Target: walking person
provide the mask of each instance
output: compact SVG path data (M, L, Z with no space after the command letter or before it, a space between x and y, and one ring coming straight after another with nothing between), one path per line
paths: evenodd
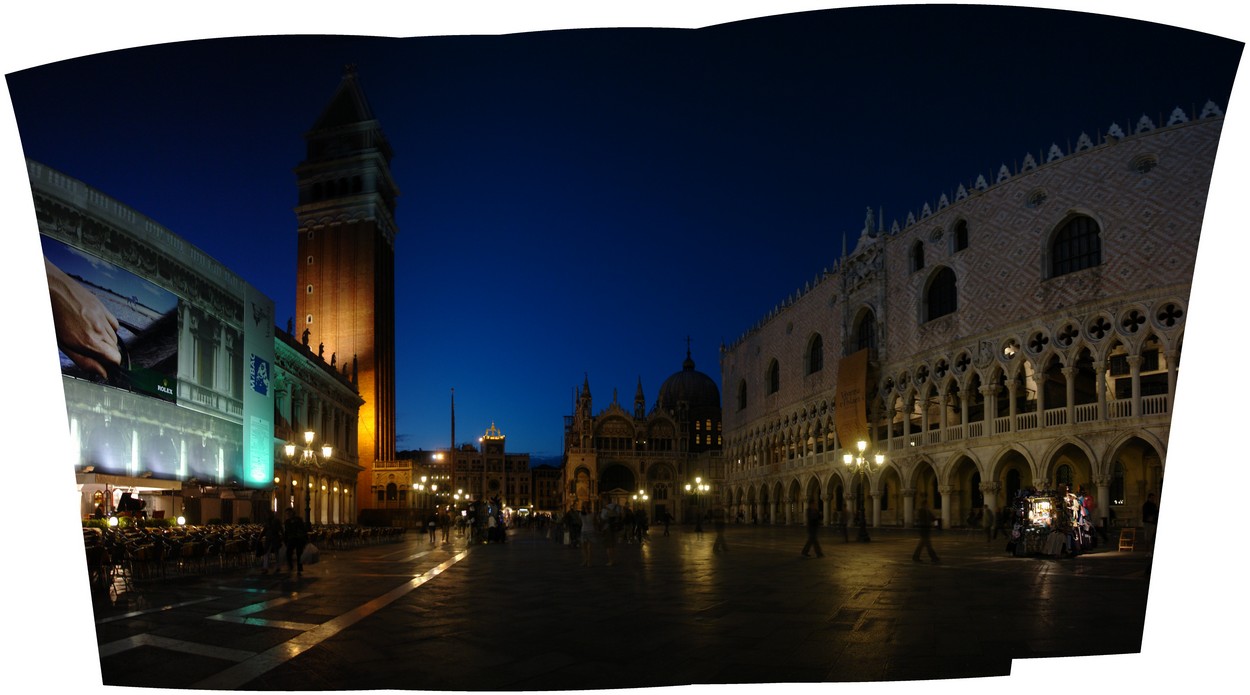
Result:
M662 512L663 534L664 537L668 537L670 533L669 529L672 518L670 514L666 510Z
M916 523L919 534L919 542L913 553L913 560L919 563L921 551L926 550L932 563L940 562L939 558L931 544L931 532L934 521L934 517L926 502L922 501L916 512Z
M307 524L294 508L288 508L283 528L284 541L286 545L286 563L288 573L293 567L297 567L297 574L302 574L302 554L307 543L309 530Z
M431 513L428 518L426 523L428 534L430 544L436 543L437 528L438 520L437 513Z
M815 499L809 499L806 514L807 540L801 552L802 557L810 557L813 549L818 558L823 557L824 554L818 539L818 533L821 522L821 514Z
M578 516L581 525L574 527L579 529L577 536L577 544L581 547L582 567L589 567L591 562L593 545L597 542L599 535L598 531L599 521L597 516L593 512L590 501L585 501Z
M607 557L606 566L613 566L615 562L617 540L623 529L624 515L622 508L616 503L609 500L600 513L601 541L605 549Z
M997 527L997 523L994 510L988 504L984 506L983 520L987 543L992 541Z
M728 551L725 535L726 520L727 514L725 509L721 506L717 504L710 512L716 536L714 541L713 552Z
M262 574L267 574L269 570L270 555L272 555L275 574L282 561L280 554L284 536L283 522L276 513L268 517L263 534L263 547Z

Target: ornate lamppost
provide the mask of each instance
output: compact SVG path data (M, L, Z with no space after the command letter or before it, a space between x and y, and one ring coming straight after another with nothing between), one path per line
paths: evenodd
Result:
M856 445L857 453L846 452L843 456L844 463L852 473L852 481L862 475L867 483L870 479L870 474L873 469L873 463L878 470L885 462L885 455L879 452L868 455L867 450L868 443L864 440L859 440ZM857 540L861 542L868 542L870 539L867 531L866 510L861 508L856 510L858 518L858 531Z
M324 444L320 447L320 458L313 444L316 435L312 430L304 431L304 447L298 447L295 443L289 442L285 445L285 452L289 465L303 469L306 480L305 505L305 521L311 527L311 495L313 490L311 478L313 470L320 468L332 455L332 447Z
M693 493L695 497L696 516L697 515L696 523L701 524L703 513L703 504L702 500L704 495L709 492L711 488L710 484L703 483L701 476L696 476L694 484L687 483L684 490L689 494Z

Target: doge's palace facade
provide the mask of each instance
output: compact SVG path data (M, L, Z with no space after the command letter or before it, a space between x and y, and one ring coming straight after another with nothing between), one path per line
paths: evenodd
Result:
M1026 156L1016 172L1003 167L991 181L983 176L887 229L869 213L857 243L840 261L722 350L727 503L764 523L800 523L806 500L818 499L827 520L838 510L862 513L870 526L910 526L917 503L933 507L946 527L977 523L979 509L1001 509L1019 489L1069 487L1095 494L1099 516L1132 525L1148 492L1160 496L1173 403L1200 229L1224 114L1210 102L1197 114L1174 110L1163 124L1144 117L1126 131L1114 124L1097 140L1083 135L1068 153L1053 145L1043 157ZM842 462L860 438L885 461L857 471Z

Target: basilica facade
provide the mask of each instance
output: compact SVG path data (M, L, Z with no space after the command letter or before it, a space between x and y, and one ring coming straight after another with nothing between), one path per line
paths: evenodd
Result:
M838 511L863 515L868 526L910 526L919 504L932 509L946 527L978 524L983 509L998 510L1026 488L1086 490L1096 501L1098 518L1132 525L1148 493L1160 498L1198 238L1224 115L1210 102L1198 113L1173 112L1162 124L1145 117L1126 130L1114 124L1098 139L1083 135L1069 152L1054 145L1043 157L1026 156L1016 172L1004 167L989 181L984 176L887 228L870 211L856 244L837 263L723 349L725 500L733 512L774 524L800 523L807 500L817 500L827 521Z
M588 375L576 391L574 413L566 417L562 481L564 509L578 510L587 502L597 509L608 500L632 509L642 509L652 521L667 517L687 522L716 501L719 488L699 489L722 476L723 460L721 453L723 442L720 389L712 378L697 370L688 350L681 369L665 380L652 407L648 410L641 380L637 385L631 409L621 405L614 389L612 402L595 413Z

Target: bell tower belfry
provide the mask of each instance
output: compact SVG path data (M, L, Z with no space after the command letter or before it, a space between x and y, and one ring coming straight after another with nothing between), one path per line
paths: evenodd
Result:
M357 363L357 384L362 400L354 445L363 471L358 475L356 497L358 509L374 506L373 481L375 463L395 460L395 288L394 277L395 205L399 193L388 168L393 152L361 89L354 66L347 66L336 92L306 135L306 159L295 168L298 188L297 223L296 331L307 335L312 346L324 344L324 353ZM320 423L303 423L323 436Z

